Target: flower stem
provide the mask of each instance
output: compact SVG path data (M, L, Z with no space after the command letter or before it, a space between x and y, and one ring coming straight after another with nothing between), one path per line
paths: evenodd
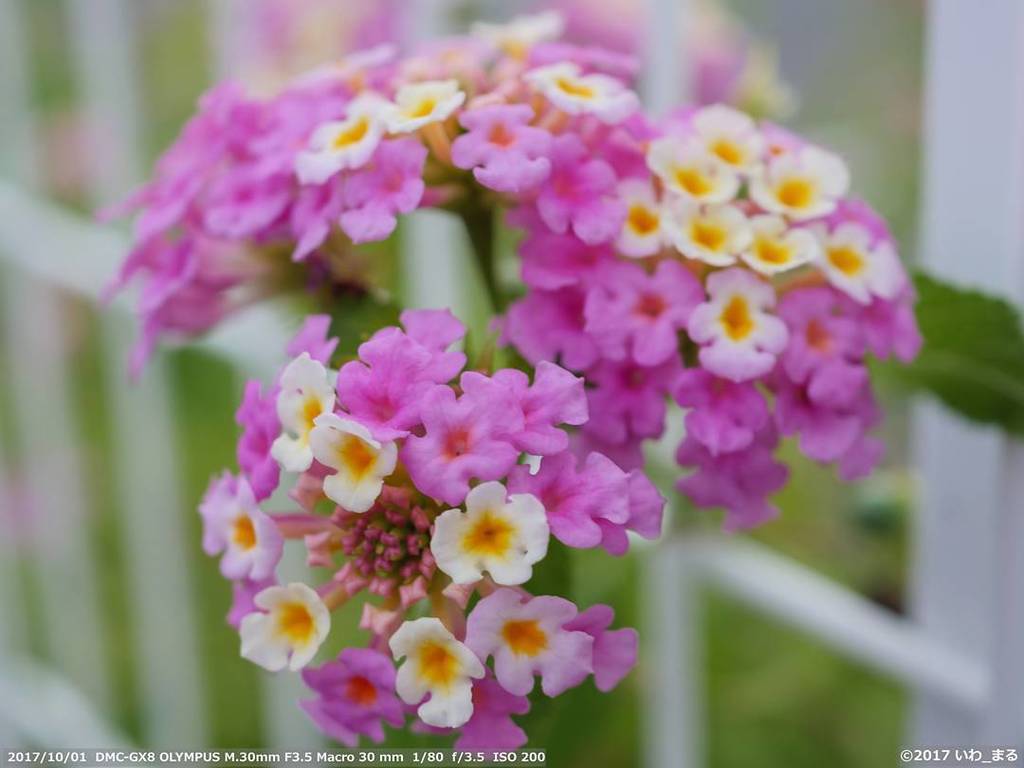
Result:
M507 303L498 283L496 270L495 227L495 214L493 209L483 206L476 205L463 211L462 216L474 253L477 264L494 312L499 313L503 312Z

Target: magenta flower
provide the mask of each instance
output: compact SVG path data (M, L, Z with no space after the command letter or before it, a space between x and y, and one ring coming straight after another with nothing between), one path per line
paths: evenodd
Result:
M586 330L596 338L605 356L618 361L628 356L641 365L653 366L663 362L678 351L678 332L685 328L692 311L705 298L700 283L688 270L675 261L662 261L650 276L641 267L631 264L621 264L606 288L593 290L588 294L585 308Z
M200 505L199 512L203 520L203 549L208 555L223 554L220 564L221 572L226 578L259 581L272 576L283 553L283 540L273 520L260 510L252 491L244 478L236 477L226 472L212 480Z
M528 125L533 116L532 108L524 104L511 105L499 104L470 109L460 116L460 123L469 130L453 142L451 149L453 164L462 169L472 169L475 177L482 185L497 191L518 194L534 188L546 179L551 170L551 164L547 157L552 141L551 133Z
M527 234L519 248L522 281L531 288L548 291L576 285L588 285L602 282L614 273L615 260L610 244L588 245L570 233L559 234L548 229L531 208L522 207L509 217L510 222L523 227Z
M639 638L635 629L628 628L611 631L609 627L614 619L614 611L610 606L599 604L591 606L565 625L566 630L586 632L594 638L593 651L594 681L597 688L604 693L611 690L636 666Z
M570 370L583 370L594 364L599 358L597 342L585 329L585 294L576 288L567 288L557 291L533 291L511 306L506 315L502 331L502 341L511 343L534 365L542 360L557 361Z
M606 518L598 518L597 522L602 532L601 546L612 556L623 556L629 549L628 530L650 541L660 536L666 500L640 468L629 470L627 477L628 518L621 524Z
M466 357L462 352L451 351L450 347L463 338L466 332L465 326L452 313L449 309L420 309L403 311L399 318L408 336L423 346L434 355L434 362L431 368L431 375L440 382L454 379L466 364Z
M305 319L301 328L291 340L286 348L287 354L291 357L298 357L304 352L308 353L310 357L325 366L329 366L331 357L338 345L338 339L328 336L331 320L329 315L310 315Z
M534 674L540 674L543 693L553 697L579 684L593 671L592 660L593 637L584 632L566 630L565 625L577 616L577 607L568 600L551 596L524 597L516 590L502 587L476 604L467 621L466 644L481 660L493 656L495 677L502 688L515 695L525 696L534 688Z
M227 623L237 631L240 627L242 620L248 615L259 610L254 601L257 594L268 588L277 584L276 578L269 577L261 580L255 580L243 579L232 582L232 604L226 618Z
M296 240L295 248L292 254L293 261L300 262L305 260L325 242L344 209L343 186L335 178L323 184L315 186L305 186L299 189L295 202L290 212L289 224Z
M767 423L770 415L766 401L755 385L749 382L736 383L716 376L702 369L688 369L680 374L674 396L679 405L690 408L685 418L687 434L699 442L714 456L747 448L753 441L755 436Z
M773 426L767 425L747 448L718 456L712 455L703 444L691 436L687 437L677 450L676 459L681 466L694 468L694 472L678 481L676 487L700 507L723 507L726 511L723 529L732 531L754 527L778 515L778 509L767 500L767 496L780 489L786 482L789 472L785 465L775 460L773 454L779 440Z
M282 219L291 202L294 192L290 174L265 175L261 170L252 166L242 166L230 173L219 176L210 184L205 202L203 225L210 234L228 239L241 239L257 235Z
M421 436L410 436L402 447L401 457L417 487L431 496L453 505L461 503L468 492L470 478L482 481L501 479L515 465L520 453L506 437L523 429L523 414L510 391L501 387L492 388L486 396L466 392L458 398L449 386L435 386L422 397L421 411L425 434Z
M352 748L358 745L360 735L366 736L378 744L384 740L383 722L395 727L401 727L405 720L403 708L395 693L396 670L390 658L379 651L368 648L344 648L335 661L330 661L318 668L308 668L302 671L303 682L319 695L316 699L301 701L300 705L324 734Z
M599 159L592 159L583 143L574 135L564 134L553 141L551 153L552 170L536 201L537 209L544 222L555 232L564 233L570 230L586 244L593 245L610 241L617 236L626 217L625 205L615 197L616 176L611 166Z
M494 752L520 749L527 741L526 733L513 720L511 716L526 714L530 708L529 700L524 696L518 696L508 692L491 675L473 682L472 700L473 704L473 715L463 727L461 734L455 743L455 749L460 750Z
M587 372L587 380L593 387L587 390L590 418L584 427L586 433L608 443L621 444L633 438L656 438L663 433L666 413L666 393L672 392L676 382L683 369L678 356L673 356L655 366L642 366L630 360L616 361L603 361Z
M257 501L261 501L269 497L279 484L280 467L271 454L271 446L281 431L281 426L276 410L277 391L274 387L263 396L261 383L257 380L251 380L246 383L242 402L235 415L235 420L243 429L236 448L237 461L251 488Z
M425 187L422 176L428 149L414 139L398 139L381 142L368 165L346 178L343 195L346 208L340 219L341 228L355 243L362 243L386 239L394 230L397 223L396 215L409 212L417 208L422 198Z

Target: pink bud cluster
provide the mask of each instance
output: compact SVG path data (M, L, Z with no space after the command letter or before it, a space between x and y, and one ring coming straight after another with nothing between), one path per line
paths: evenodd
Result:
M240 474L215 477L202 503L205 551L221 557L221 571L234 583L235 603L228 618L242 633L242 655L269 669L299 668L316 696L302 705L326 734L354 746L362 735L380 742L384 723L400 728L414 706L425 728L460 731L458 745L489 749L518 748L527 738L510 716L527 712L535 673L545 694L553 697L593 675L600 690L611 689L636 663L636 632L608 629L614 614L604 605L581 612L565 598L528 593L533 568L553 546L596 547L621 555L628 547L627 530L652 539L659 534L664 500L639 470L625 471L597 452L578 465L564 427L587 422L583 380L550 363L540 363L532 380L519 370L465 371L466 356L455 348L465 330L448 311L421 310L402 313L403 328L384 328L360 346L357 357L332 370L337 340L329 337L327 316L310 317L287 350L292 357L263 397L259 382L249 382L238 418L244 429L239 445ZM348 648L319 668L306 667L329 632L331 612L365 591L360 627L369 634L366 648ZM306 548L308 565L323 576L316 585L278 583L277 567L289 540ZM291 499L292 510L269 511L286 503L275 498ZM466 611L474 592L483 598ZM446 659L429 673L432 658ZM395 661L408 657L396 676Z

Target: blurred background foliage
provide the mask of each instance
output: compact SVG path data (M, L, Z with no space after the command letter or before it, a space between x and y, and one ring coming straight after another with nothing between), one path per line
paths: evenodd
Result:
M776 46L782 73L800 97L792 127L841 152L850 161L856 192L872 201L890 221L908 259L913 259L917 206L922 26L922 3L884 0L732 0L726 4L756 38ZM806 768L891 765L903 737L907 698L902 690L801 636L712 593L706 598L706 683L709 695L709 755L715 768L765 767ZM213 471L234 464L235 412L243 383L230 367L208 355L188 349L170 352L175 434L151 436L153 440L173 439L182 458L183 488L192 539L191 586L199 615L201 665L211 745L256 747L264 743L257 678L265 673L239 658L237 635L224 624L231 589L200 549L199 517L192 512ZM912 483L905 470L905 403L890 396L886 428L890 451L886 470L867 482L849 488L789 450L795 476L779 500L783 515L751 536L893 609L903 610ZM70 297L65 305L74 380L66 382L75 404L74 438L86 446L90 545L100 565L106 648L114 679L114 720L132 739L142 739L127 567L120 523L132 510L118 508L114 490L108 393L113 372L102 364L97 309ZM146 150L151 161L176 134L213 74L206 41L206 13L201 0L137 0L146 113ZM533 744L547 748L550 766L631 766L641 752L640 675L634 674L611 695L599 695L589 683L554 702L539 703L528 718ZM33 79L46 158L46 188L61 201L87 214L79 160L82 147L74 79L66 53L69 42L60 0L27 1L35 55ZM582 603L605 602L615 606L618 624L641 624L644 548L639 548L610 569L602 552L573 553L570 596ZM0 369L0 434L14 456L8 380ZM17 578L33 606L34 562L27 542ZM46 661L45 630L38 615L27 616L32 645ZM356 642L357 605L334 624ZM682 515L692 526L717 527L718 514ZM375 253L393 276L394 247ZM427 739L394 734L393 744ZM6 533L18 533L16 512Z

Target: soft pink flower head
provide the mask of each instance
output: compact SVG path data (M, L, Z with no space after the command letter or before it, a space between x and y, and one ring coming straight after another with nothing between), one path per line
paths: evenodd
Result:
M299 703L321 731L328 736L353 748L357 746L360 735L365 735L378 744L384 740L383 722L395 727L401 727L405 720L402 704L395 694L396 671L392 660L382 652L368 648L344 648L335 661L330 661L318 668L309 668L302 671L303 682L318 694L317 698Z
M282 430L276 410L277 388L271 388L264 397L261 383L257 380L251 380L246 383L242 402L235 415L235 420L243 429L236 446L236 457L240 468L247 480L257 501L261 501L269 497L279 484L280 466L271 454L271 446Z
M691 272L675 261L662 261L650 276L638 265L624 263L618 266L615 281L609 281L608 288L596 289L588 294L585 310L586 330L597 340L607 358L619 360L628 356L640 365L651 366L664 362L671 356L678 354L678 333L686 327L691 314L704 298L703 288Z
M356 243L384 240L393 232L397 224L397 214L407 213L417 208L423 196L425 187L422 176L427 150L419 141L410 138L384 141L378 147L369 164L346 178L343 196L346 209L340 219L341 229Z
M454 141L451 149L453 162L458 168L472 169L475 177L483 186L499 191L518 194L534 188L546 179L552 168L548 159L552 138L548 131L528 125L533 116L532 108L524 104L498 104L480 107L464 112L460 117L460 123L469 130Z
M633 438L658 438L664 430L666 411L666 394L671 393L682 370L682 364L678 356L671 356L664 362L654 366L639 365L631 360L603 361L587 372L587 379L591 386L587 393L591 417L583 427L586 433L608 443L621 444Z
M674 395L679 405L690 409L685 416L686 433L701 443L713 455L732 452L748 447L753 441L756 434L767 424L769 417L768 406L763 396L754 384L749 382L736 383L716 376L702 369L689 369L681 373Z
M610 606L599 604L591 606L565 625L566 630L586 632L594 638L593 651L594 681L597 688L604 693L612 690L636 665L639 639L637 631L631 628L608 630L614 618L614 611Z
M625 205L615 197L617 178L611 166L599 159L593 159L580 139L571 134L564 134L553 141L551 152L551 173L537 197L536 205L541 218L554 231L560 233L571 231L585 243L592 245L607 242L617 236L626 217Z
M564 625L577 616L577 607L568 600L554 596L524 597L517 590L502 588L480 601L470 614L467 622L466 645L482 660L493 656L495 677L502 688L515 695L526 695L534 688L534 674L540 674L543 693L553 697L579 684L593 671L592 660L593 637L584 632L566 630Z
M557 361L568 369L581 370L588 368L598 360L599 353L596 341L584 329L585 294L577 288L565 288L558 291L532 291L509 308L502 329L502 341L512 343L527 360L535 364L543 360Z
M473 682L473 714L469 721L462 727L460 736L455 742L455 749L462 750L490 752L516 750L527 743L526 733L513 720L511 716L527 714L531 706L528 698L510 693L489 675Z

